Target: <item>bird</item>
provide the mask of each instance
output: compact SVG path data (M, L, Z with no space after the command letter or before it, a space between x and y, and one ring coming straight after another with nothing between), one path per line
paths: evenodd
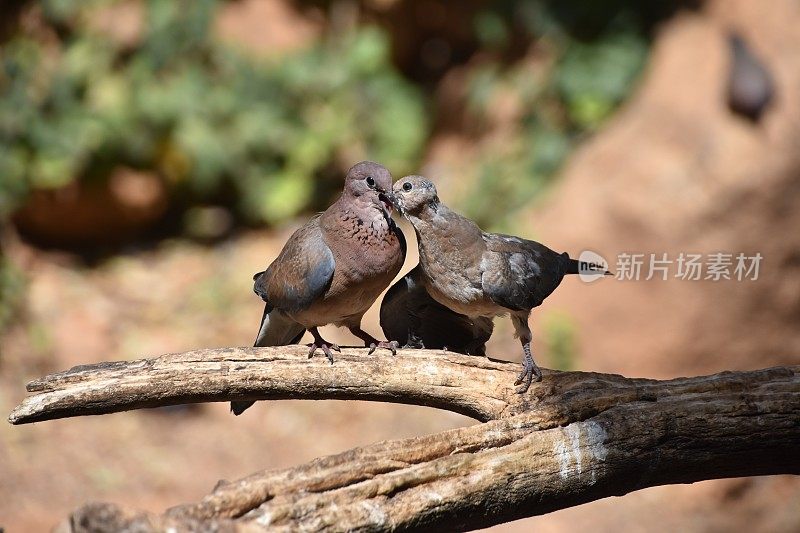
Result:
M729 32L728 41L731 65L728 78L727 89L727 101L729 109L733 112L748 119L753 122L757 122L774 97L774 82L766 66L752 51L742 36L735 32Z
M254 275L254 291L266 303L254 346L272 346L298 343L305 331L309 331L315 340L310 344L309 359L319 348L333 364L332 351L341 351L339 346L323 339L317 328L329 324L346 327L370 349L370 355L377 348L385 348L396 354L397 342L379 341L361 328L361 320L366 311L399 273L405 260L406 246L405 237L392 218L392 176L386 168L375 162L361 161L348 170L342 194L327 210L316 215L291 235L278 256L265 270ZM232 401L230 410L237 416L252 405L255 401Z
M493 331L493 320L483 317L470 317L454 312L432 298L421 283L422 270L420 265L417 266L391 286L383 298L380 309L380 325L387 339L396 341L401 346L408 348L446 349L469 355L486 356L485 345Z
M420 260L419 282L433 299L454 312L475 319L492 319L497 316L509 314L523 350L523 368L514 385L523 385L517 392L526 393L534 378L540 382L543 376L531 353L532 332L527 322L532 309L540 305L559 285L566 274L611 274L601 264L577 262L566 253L560 254L537 242L509 235L484 232L471 220L451 210L440 201L434 183L421 176L406 176L395 183L393 188L395 205L400 212L412 225L417 235Z

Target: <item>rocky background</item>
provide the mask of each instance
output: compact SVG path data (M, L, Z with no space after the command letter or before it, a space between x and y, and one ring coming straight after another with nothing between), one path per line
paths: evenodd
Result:
M543 366L662 378L800 363L800 5L790 0L639 3L619 0L597 9L592 2L460 2L239 0L232 2L144 2L15 2L2 14L0 28L0 210L3 220L0 278L0 406L6 413L22 399L27 380L80 363L141 357L202 347L248 345L254 336L262 305L252 293L250 275L266 266L302 218L330 201L348 164L366 156L385 162L395 174L418 172L437 180L443 198L490 228L527 236L574 255L589 248L614 263L620 253L762 253L758 281L606 280L589 284L569 278L532 318L538 360ZM86 501L110 501L155 512L203 496L221 479L236 479L257 470L287 466L377 440L406 437L474 423L465 417L424 408L351 402L261 402L237 419L221 403L161 409L13 427L0 424L0 526L9 531L46 531ZM791 477L764 477L655 488L497 527L509 531L797 531L800 527L800 482ZM732 63L729 33L740 34L771 76L774 97L755 121L732 112L726 99ZM494 358L520 359L508 320L499 320L488 350ZM347 332L326 327L332 340L354 344ZM364 328L377 335L377 309L371 309Z

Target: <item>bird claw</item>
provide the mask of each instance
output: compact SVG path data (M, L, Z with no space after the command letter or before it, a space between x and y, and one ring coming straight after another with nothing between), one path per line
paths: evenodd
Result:
M392 353L392 355L396 355L400 344L396 341L380 341L376 343L372 342L369 346L370 349L367 355L371 355L378 348L382 348L389 349Z
M523 369L514 384L514 385L518 385L522 384L522 387L516 391L519 394L525 394L534 380L534 376L536 377L535 381L539 383L542 379L542 373L538 366L533 362L532 358L525 357L523 360Z
M425 347L422 339L414 335L410 335L407 340L406 344L402 347L405 349L424 349Z
M308 358L311 359L315 353L317 348L321 349L331 364L333 364L334 360L331 351L332 350L339 352L341 351L340 347L336 344L322 342L318 344L316 342L309 345L310 349L308 354Z

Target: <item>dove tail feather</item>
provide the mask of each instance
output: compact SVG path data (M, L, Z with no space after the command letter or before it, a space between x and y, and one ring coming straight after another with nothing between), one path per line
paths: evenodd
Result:
M270 304L266 304L259 329L257 337L254 343L255 347L274 346L280 346L297 343L305 332L305 327L296 322L280 310L273 308Z
M266 304L262 318L258 334L254 344L255 347L272 346L279 346L291 344L295 344L299 342L305 332L305 327L291 319L281 311L273 308L270 304ZM238 416L255 403L255 401L232 401L230 408L233 414Z

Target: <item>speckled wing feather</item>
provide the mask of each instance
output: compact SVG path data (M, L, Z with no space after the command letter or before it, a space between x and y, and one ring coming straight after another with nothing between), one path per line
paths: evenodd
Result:
M569 259L567 254L559 254L537 242L506 235L484 233L483 238L486 243L487 249L482 258L482 274L481 281L484 292L495 303L511 310L528 310L541 304L543 300L555 290L565 274Z
M310 220L290 237L280 254L266 271L254 276L254 290L266 302L275 308L290 312L295 312L306 308L325 293L333 278L335 267L334 256L325 241L319 223L320 214Z
M417 266L408 274L396 282L385 295L380 308L380 324L387 339L396 341L402 345L409 343L409 333L412 332L425 347L431 349L440 349L446 347L450 350L473 355L485 355L485 344L493 332L493 322L489 319L473 319L453 311L434 300L420 283L421 267Z

